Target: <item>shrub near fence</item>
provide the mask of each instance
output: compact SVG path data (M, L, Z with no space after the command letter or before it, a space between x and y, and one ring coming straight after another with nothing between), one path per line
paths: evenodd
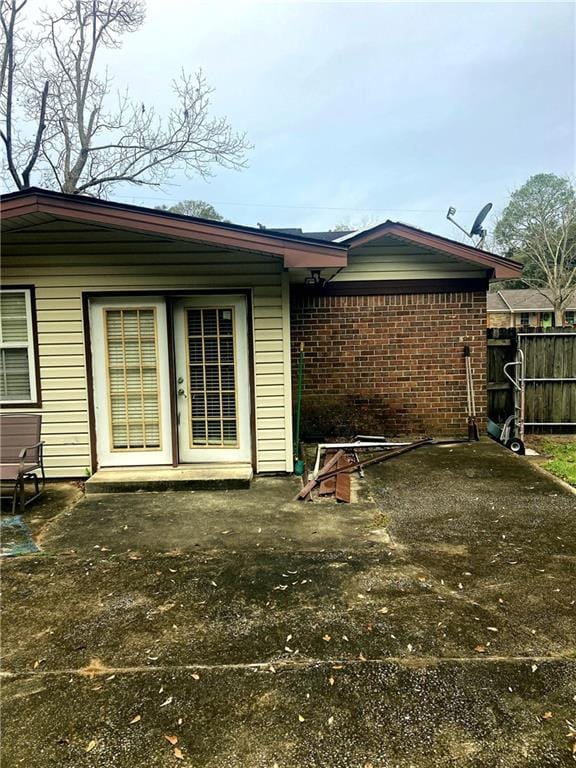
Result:
M557 328L489 328L487 335L488 416L494 421L501 423L513 412L513 390L503 371L504 364L515 360L518 348L524 352L525 366L525 389L526 395L525 422L528 429L535 430L539 429L546 430L559 427L576 430L576 327Z

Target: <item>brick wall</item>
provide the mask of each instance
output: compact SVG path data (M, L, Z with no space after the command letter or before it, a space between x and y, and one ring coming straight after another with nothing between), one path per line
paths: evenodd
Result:
M486 406L485 377L486 353L486 294L481 292L356 296L292 296L291 332L292 336L294 386L296 382L297 358L300 342L305 343L305 363L303 397L303 435L309 437L348 435L355 433L396 434L464 435L466 431L466 385L463 351L464 343L470 345L473 363L477 408L481 422Z
M488 327L497 328L511 327L515 324L513 323L514 317L511 312L491 312L487 314Z

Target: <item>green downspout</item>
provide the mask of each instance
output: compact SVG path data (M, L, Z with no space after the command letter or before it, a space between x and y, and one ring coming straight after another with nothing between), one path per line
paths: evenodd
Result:
M300 434L301 412L301 408L303 381L304 357L304 343L300 342L300 347L298 371L298 376L297 393L295 434L293 450L294 458L294 471L296 475L302 475L304 472L305 464L303 459L299 458Z

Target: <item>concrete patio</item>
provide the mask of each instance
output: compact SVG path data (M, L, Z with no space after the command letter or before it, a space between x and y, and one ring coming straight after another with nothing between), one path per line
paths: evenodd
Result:
M3 660L2 757L6 765L132 768L138 766L307 768L313 766L384 768L486 766L521 768L573 765L569 722L575 720L576 672L575 647L576 497L521 459L490 442L424 449L373 468L357 486L358 502L350 505L294 503L297 480L272 478L255 479L250 491L93 495L43 520L39 510L32 526L44 553L3 562Z

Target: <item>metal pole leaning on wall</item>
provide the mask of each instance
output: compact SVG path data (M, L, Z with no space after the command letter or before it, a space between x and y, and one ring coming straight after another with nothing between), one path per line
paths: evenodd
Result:
M299 457L300 445L301 410L303 383L304 355L304 344L302 341L300 345L298 371L297 396L295 434L293 450L294 456L294 470L296 475L303 475L305 465L303 459Z

